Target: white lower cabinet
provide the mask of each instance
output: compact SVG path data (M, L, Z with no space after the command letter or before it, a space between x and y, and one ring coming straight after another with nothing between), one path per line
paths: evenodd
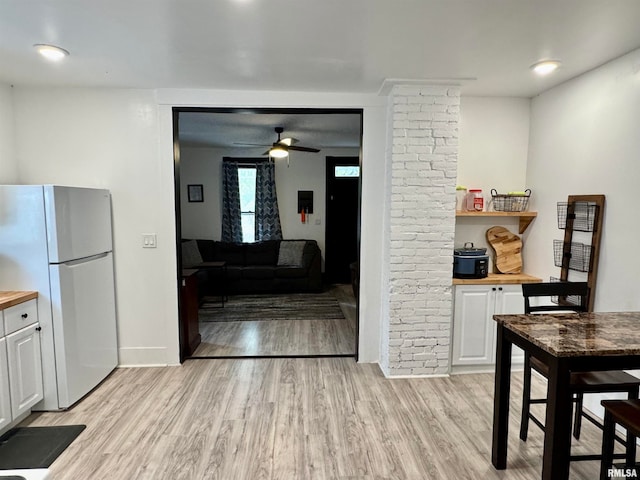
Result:
M0 338L0 432L12 422L11 401L9 385L9 378L7 354L6 339L4 338Z
M15 418L31 410L29 409L43 398L43 386L39 329L38 324L34 324L6 336L7 346L12 415Z
M37 309L35 299L10 307L0 312L0 320L3 324L4 336L0 338L0 434L29 413L30 409L43 398L43 387L40 336L40 329L37 317Z
M491 370L495 364L496 332L496 324L492 316L496 314L511 314L524 313L524 302L521 285L508 285L459 285L455 287L455 296L451 363L453 372ZM523 351L514 346L512 356L512 363L523 363Z

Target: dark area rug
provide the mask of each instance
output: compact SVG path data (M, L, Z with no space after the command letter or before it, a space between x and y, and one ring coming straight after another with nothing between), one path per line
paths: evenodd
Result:
M67 426L23 427L11 429L0 438L0 470L48 468L56 459L76 438L86 427L85 425L71 425Z
M345 319L335 296L330 293L323 292L318 294L308 293L268 295L242 295L230 296L223 309L215 297L205 297L204 301L199 310L199 321L204 322L224 322L247 321L276 320L307 320L330 319Z

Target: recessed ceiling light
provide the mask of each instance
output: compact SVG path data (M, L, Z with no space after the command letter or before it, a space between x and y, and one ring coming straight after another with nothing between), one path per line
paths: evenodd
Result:
M47 59L53 61L59 61L69 55L69 52L66 50L56 46L45 44L35 44L34 47L38 52Z
M546 75L551 73L557 69L561 64L561 62L557 60L543 60L545 61L540 61L534 64L530 67L536 74L541 75Z

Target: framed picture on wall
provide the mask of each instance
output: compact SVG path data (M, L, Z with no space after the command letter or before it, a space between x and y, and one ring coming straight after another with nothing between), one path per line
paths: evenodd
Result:
M187 186L188 190L188 202L203 202L203 184L193 184Z

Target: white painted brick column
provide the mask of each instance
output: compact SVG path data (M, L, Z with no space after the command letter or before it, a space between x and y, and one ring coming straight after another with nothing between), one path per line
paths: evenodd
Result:
M389 317L382 335L382 346L389 349L381 355L382 368L387 376L435 375L448 373L451 328L453 305L451 284L455 226L455 214L460 92L457 86L429 85L394 85L389 96L389 127L392 131L389 252Z

